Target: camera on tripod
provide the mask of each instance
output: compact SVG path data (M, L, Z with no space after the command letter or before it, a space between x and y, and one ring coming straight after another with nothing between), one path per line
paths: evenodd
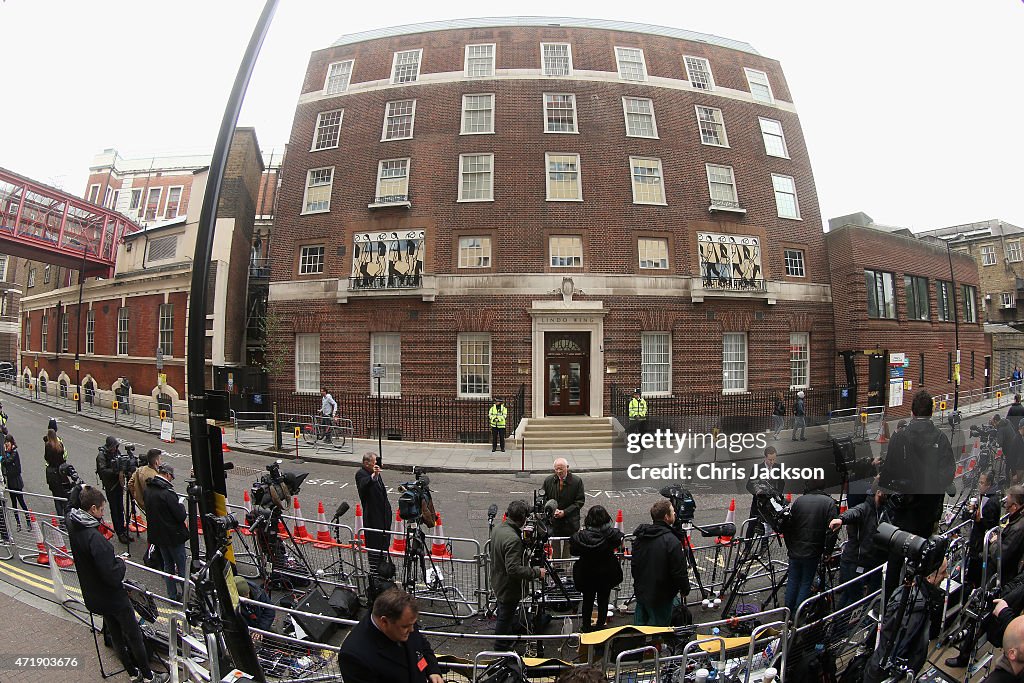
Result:
M791 517L791 504L787 503L780 492L765 479L750 479L746 485L746 490L753 495L757 510L761 517L775 533L783 533Z
M981 425L970 425L970 438L979 438L983 440L988 440L995 437L998 430L995 428L985 424Z
M912 573L915 578L924 578L939 570L950 542L949 538L937 535L925 538L903 530L888 522L882 522L878 527L874 538L875 546L889 553L906 557L905 564L908 573Z
M124 444L126 453L113 455L110 459L111 467L115 472L122 473L129 476L139 467L139 460L135 453L136 446L133 444ZM104 445L98 447L98 451L103 454L107 454L107 447Z
M301 485L308 473L281 472L282 460L278 460L266 466L267 472L258 480L253 483L250 490L252 503L252 510L247 515L247 523L254 528L267 527L275 518L285 511L293 495L299 493Z
M697 507L696 502L689 490L683 488L677 484L666 486L659 490L660 495L668 499L672 505L675 513L675 520L674 527L679 531L684 524L688 524L693 521L695 512Z
M72 487L77 486L85 484L84 483L74 466L70 463L64 462L58 468L58 473L68 479Z
M398 501L398 514L401 519L408 522L420 522L429 528L434 528L436 521L436 517L432 502L432 494L429 486L430 480L423 468L414 465L413 470L414 480L397 485L400 493Z
M521 529L523 541L534 558L538 557L537 552L544 556L544 547L551 536L551 524L554 512L557 508L557 502L553 500L545 502L545 495L543 490L534 490L533 495L533 507Z

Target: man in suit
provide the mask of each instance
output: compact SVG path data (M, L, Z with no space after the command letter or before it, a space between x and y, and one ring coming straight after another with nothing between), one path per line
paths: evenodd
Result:
M580 477L570 473L567 460L559 457L553 464L554 474L547 477L543 483L545 502L554 501L556 506L551 526L552 537L565 537L566 540L552 542L554 558L563 559L568 556L568 544L567 539L580 529L580 512L585 503L584 485Z
M363 511L364 532L370 565L371 574L375 574L378 566L389 545L387 532L393 518L393 513L381 475L381 469L377 463L375 452L365 452L362 458L361 469L356 472L355 479L359 496Z
M375 601L371 612L364 616L344 641L339 654L339 668L345 683L443 683L440 668L430 645L417 629L418 609L414 596L398 588L391 588L381 594Z

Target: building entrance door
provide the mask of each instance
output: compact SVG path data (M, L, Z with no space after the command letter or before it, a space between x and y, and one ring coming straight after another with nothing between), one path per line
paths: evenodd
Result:
M588 415L589 409L590 357L589 359L590 332L545 332L545 359L546 377L545 400L545 415Z
M868 362L868 386L867 405L872 406L886 406L886 391L888 383L887 367L886 360L888 356L888 350L881 354L874 353L869 355Z

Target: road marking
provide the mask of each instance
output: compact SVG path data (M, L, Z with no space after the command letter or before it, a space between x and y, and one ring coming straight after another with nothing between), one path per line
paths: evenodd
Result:
M457 491L457 493L464 494L477 494L490 495L490 492L486 491L467 491L459 490L461 491Z
M72 429L75 429L79 431L86 432L92 432L93 430L89 428L87 428L72 424L69 424L71 425L67 425Z

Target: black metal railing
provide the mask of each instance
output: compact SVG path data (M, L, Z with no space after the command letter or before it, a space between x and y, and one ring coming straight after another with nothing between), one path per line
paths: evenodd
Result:
M350 290L378 290L401 289L412 289L422 287L422 275L416 274L414 275L400 275L362 276L349 278L349 286Z
M393 195L375 196L372 200L371 206L384 206L398 204L407 204L411 203L410 194L397 194Z
M766 281L762 279L725 277L706 275L702 279L702 284L704 289L737 291L766 291Z

